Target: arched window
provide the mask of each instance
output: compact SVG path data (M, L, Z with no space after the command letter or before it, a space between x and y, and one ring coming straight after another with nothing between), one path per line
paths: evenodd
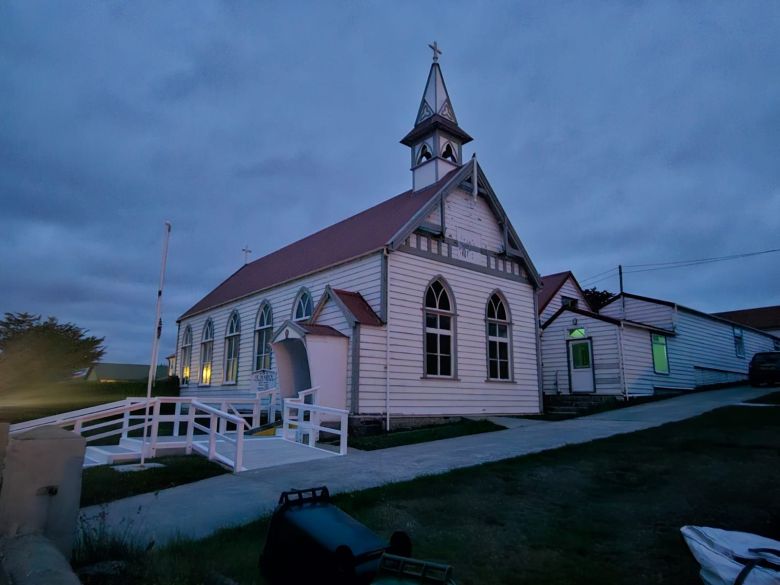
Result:
M425 354L424 371L426 376L452 377L454 370L454 343L455 317L453 304L444 282L440 279L435 279L427 289L424 301L424 319L425 327L424 350Z
M488 379L506 381L511 380L512 375L511 358L511 325L507 305L499 293L493 293L488 301L486 311L487 353Z
M417 165L432 158L432 154L427 144L422 144L419 149L417 159Z
M447 142L442 152L442 158L457 163L457 156L456 151L454 147L451 143Z
M213 354L214 329L212 320L208 319L204 326L202 335L201 350L200 384L205 385L210 385L211 381Z
M254 371L271 369L271 350L270 343L272 335L273 325L273 319L271 306L266 302L261 305L258 312L255 330L255 350Z
M238 375L240 336L240 319L237 312L234 310L229 319L225 336L225 360L224 383L236 383Z
M182 340L181 351L181 383L185 385L189 384L191 372L192 340L192 328L188 325L185 330Z
M293 321L301 321L309 319L311 317L313 309L311 294L305 289L301 289L299 292L294 305L293 316Z

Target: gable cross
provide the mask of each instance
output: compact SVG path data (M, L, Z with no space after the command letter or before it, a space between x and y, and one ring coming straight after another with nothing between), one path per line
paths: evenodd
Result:
M242 250L244 254L244 264L248 264L248 256L252 251L252 250L248 248L248 243L247 246L246 244Z
M432 44L427 45L433 50L433 62L437 62L439 57L438 56L443 52L438 48L438 44L435 40Z

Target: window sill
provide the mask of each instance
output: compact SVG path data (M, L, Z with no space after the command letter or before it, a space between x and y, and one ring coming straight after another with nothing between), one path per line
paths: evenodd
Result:
M224 382L220 385L225 386L233 386L237 385L237 381L231 381L229 382Z
M431 380L452 381L459 382L460 380L459 378L450 376L438 376L428 375L424 375L419 378L422 380Z
M514 384L517 382L513 379L509 379L507 380L501 379L494 379L486 378L484 381L487 383L493 383L510 384Z

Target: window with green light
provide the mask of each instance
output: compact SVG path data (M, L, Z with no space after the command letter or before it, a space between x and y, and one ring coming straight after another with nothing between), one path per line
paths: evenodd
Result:
M572 364L574 369L585 369L590 368L591 363L589 342L580 342L578 343L572 343L571 347L572 357Z
M667 340L665 336L653 334L652 337L652 352L654 369L655 373L662 374L670 374L667 347Z
M573 328L575 329L570 329L568 333L569 338L582 338L586 337L586 333L585 328Z

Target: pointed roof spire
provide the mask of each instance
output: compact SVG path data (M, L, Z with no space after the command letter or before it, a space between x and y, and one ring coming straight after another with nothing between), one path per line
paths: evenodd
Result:
M438 63L439 56L442 52L435 41L428 46L433 50L433 62L431 66L413 130L400 142L409 146L422 134L437 127L441 127L460 138L464 144L473 139L459 127L446 87L440 67Z

